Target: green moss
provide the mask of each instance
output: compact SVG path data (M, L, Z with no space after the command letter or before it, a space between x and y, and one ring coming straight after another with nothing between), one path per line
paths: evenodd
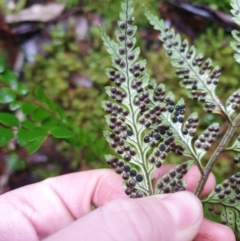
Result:
M90 145L97 140L99 145L105 145L106 143L102 133L106 126L103 109L100 102L106 98L105 89L108 80L105 74L104 66L109 65L109 60L101 57L101 52L102 44L96 37L97 41L90 42L90 36L88 36L89 40L88 45L94 48L88 54L76 42L72 25L72 21L69 21L66 32L61 25L58 25L50 31L50 39L49 43L42 46L45 52L44 56L37 55L35 63L27 63L24 68L24 72L28 87L33 91L37 85L43 87L46 93L51 99L59 104L64 110L69 120L76 126L81 126L91 137L91 141L87 141ZM89 160L93 161L96 154L103 160L105 149L109 147L106 145L98 154L95 149L93 153L89 152L87 155ZM93 30L92 35L95 40L95 30ZM64 145L61 144L64 150Z

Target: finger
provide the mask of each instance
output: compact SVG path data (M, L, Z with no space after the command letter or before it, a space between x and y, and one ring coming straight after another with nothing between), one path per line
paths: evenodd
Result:
M29 237L29 240L38 240L38 237L45 237L55 232L69 224L78 218L86 214L92 210L92 203L96 206L102 206L107 202L114 199L126 196L122 187L122 181L121 177L110 170L96 170L66 175L48 179L42 182L32 185L27 186L5 194L0 197L0 214L6 217L6 219L0 218L0 233L7 235L7 240L20 240L12 238L13 235L18 235L18 232L25 233L30 235L22 238L22 240L26 241L26 237Z
M191 193L185 192L166 195L159 195L135 200L129 199L120 199L110 202L78 220L59 232L45 239L44 241L82 240L87 241L95 240L104 241L109 241L113 240L120 241L124 240L139 241L143 240L160 241L167 241L171 240L178 241L192 241L196 235L202 223L202 207L200 201Z
M191 167L190 171L186 174L184 178L187 180L187 190L194 192L195 189L197 184L201 177L200 171L199 170L197 166L192 166L194 167ZM214 176L211 172L210 174L203 190L201 196L207 196L212 191L216 184L216 181Z
M184 177L187 183L187 185L186 189L189 191L194 192L195 189L198 182L201 177L200 171L196 165L192 166L188 172ZM207 196L212 190L215 187L216 183L214 175L211 173L207 181L203 191L202 194L202 196ZM157 180L177 165L164 165L153 174L153 178L154 178Z
M206 219L204 219L198 234L194 240L195 241L207 241L211 240L222 241L236 241L235 236L231 229L228 227L224 225L212 222Z

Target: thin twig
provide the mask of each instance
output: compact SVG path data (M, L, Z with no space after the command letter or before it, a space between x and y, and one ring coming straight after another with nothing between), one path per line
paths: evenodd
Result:
M208 178L211 172L214 165L218 159L221 154L225 149L240 122L240 114L239 114L229 127L221 142L215 151L205 168L202 176L195 191L195 195L198 197L200 197L200 196Z

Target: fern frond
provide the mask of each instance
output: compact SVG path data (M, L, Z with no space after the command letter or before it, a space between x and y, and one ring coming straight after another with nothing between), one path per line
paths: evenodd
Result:
M209 210L217 215L221 215L221 219L222 223L227 225L233 229L239 232L240 230L240 202L239 204L240 196L240 172L233 174L229 179L228 179L217 185L210 195L206 198L201 201L206 204L210 205Z
M240 63L240 31L238 30L234 30L233 29L232 34L235 40L234 42L231 42L231 46L234 50L236 53L234 55L235 60L239 63ZM233 15L233 19L236 24L240 26L240 2L237 0L232 0L231 3L232 8L231 12Z
M139 196L134 188L137 184L138 190L142 190L142 195L152 195L153 193L149 171L151 169L155 169L156 165L150 168L146 158L149 144L144 143L144 136L146 135L149 124L144 123L140 124L139 121L144 111L149 110L148 105L151 101L149 97L149 92L153 91L149 87L150 79L145 69L146 61L138 61L140 51L139 48L135 48L136 39L135 34L137 27L133 25L134 19L132 16L133 10L133 4L131 0L125 0L122 4L122 10L120 14L120 20L118 23L119 28L116 34L117 42L112 41L100 27L101 36L109 54L111 55L114 69L107 69L108 78L115 83L118 87L108 87L106 90L108 94L114 101L103 104L108 114L107 121L112 131L105 134L110 144L121 157L124 162L122 178L126 180L126 187L125 192L132 197L136 195ZM131 169L134 165L143 176L142 185L134 179L135 177L130 175L131 178L127 180L128 172L124 172L127 165ZM126 113L123 115L120 113Z
M161 167L169 152L172 151L179 155L187 155L197 162L196 155L188 136L187 130L183 128L185 105L183 100L179 100L175 106L174 95L171 93L165 94L165 88L163 84L157 85L155 80L150 79L149 75L146 69L146 61L138 59L140 52L139 48L135 47L136 40L135 35L137 28L133 24L134 19L131 15L133 11L131 0L125 0L122 6L122 10L116 34L117 41L111 40L106 34L102 28L100 28L101 37L112 59L112 68L107 69L107 74L110 81L115 83L116 87L107 87L106 91L112 101L102 103L107 113L106 120L111 131L105 132L105 136L110 145L114 148L118 156L107 158L108 164L115 169L117 173L121 174L125 182L126 187L125 192L131 197L141 196L140 193L145 196L154 194L152 183L152 174L156 169ZM134 169L137 175L142 175L143 180L139 183L134 176L123 170ZM117 164L120 159L120 166Z
M159 20L156 16L152 15L148 10L145 10L145 14L149 21L152 26L157 30L161 32L159 39L163 42L163 46L166 51L168 57L172 58L172 65L177 68L176 72L177 76L183 79L180 83L182 87L183 87L189 90L191 94L190 97L194 99L205 103L205 110L209 112L218 113L222 115L231 122L228 116L225 108L221 102L218 98L215 93L215 89L219 81L220 73L221 75L219 66L212 67L212 60L208 59L204 61L202 54L196 54L196 50L194 46L190 46L187 40L182 41L180 35L175 33L175 31L166 24L163 20Z

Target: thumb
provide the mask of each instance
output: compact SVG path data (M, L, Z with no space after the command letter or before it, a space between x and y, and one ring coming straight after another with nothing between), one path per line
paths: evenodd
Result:
M99 208L87 215L76 221L64 229L44 240L47 241L76 240L81 240L90 241L94 240L105 241L119 240L144 241L148 240L155 241L192 241L197 234L203 220L202 207L200 202L191 192L183 192L179 193L163 195L159 195L138 199L120 199L112 201Z

